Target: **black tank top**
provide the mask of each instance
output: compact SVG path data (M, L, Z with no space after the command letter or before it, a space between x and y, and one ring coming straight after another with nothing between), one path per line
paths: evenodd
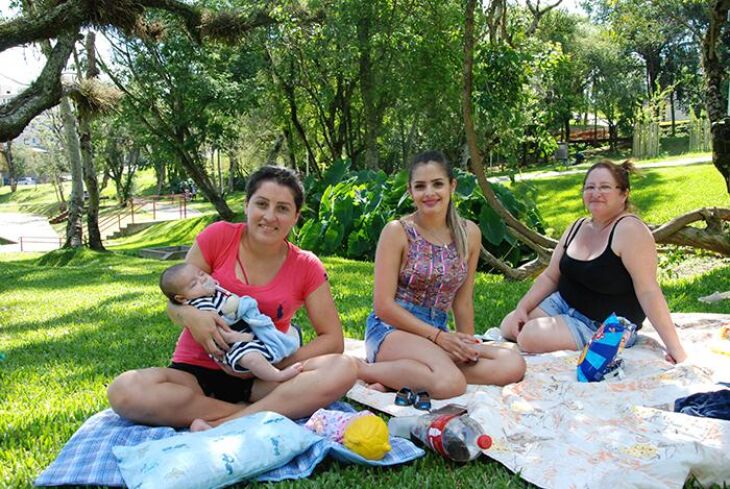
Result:
M564 245L564 252L559 264L560 274L558 290L563 299L572 307L591 319L602 322L613 312L628 319L640 328L645 316L637 298L631 277L621 260L611 249L612 240L616 226L623 218L637 216L623 216L615 222L609 236L606 248L602 254L591 260L578 260L568 256L567 249L584 222L585 218L575 222L571 227Z

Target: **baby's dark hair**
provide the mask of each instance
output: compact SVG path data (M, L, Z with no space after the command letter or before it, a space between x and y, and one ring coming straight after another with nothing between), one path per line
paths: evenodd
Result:
M160 288L163 293L172 303L180 305L183 304L174 297L180 292L178 287L179 285L176 280L180 273L184 270L187 265L186 262L169 267L162 272L159 283Z

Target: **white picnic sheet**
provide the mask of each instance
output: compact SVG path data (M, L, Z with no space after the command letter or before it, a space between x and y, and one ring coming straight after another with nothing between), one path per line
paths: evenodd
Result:
M579 352L560 352L527 356L528 369L524 381L504 387L469 385L464 396L433 402L434 408L450 403L463 404L493 439L493 446L483 452L536 486L547 488L585 488L626 487L681 488L691 473L704 485L730 483L730 421L696 417L672 412L675 399L697 393L717 390L723 387L715 382L730 382L730 356L713 352L711 347L722 325L730 325L730 315L676 313L672 316L689 357L682 365L674 366L665 361L656 331L646 322L635 346L623 352L625 378L587 384L576 381L576 368ZM358 383L346 394L350 399L395 416L422 414L414 408L395 406L393 393L380 393ZM364 358L364 342L347 339L345 353Z

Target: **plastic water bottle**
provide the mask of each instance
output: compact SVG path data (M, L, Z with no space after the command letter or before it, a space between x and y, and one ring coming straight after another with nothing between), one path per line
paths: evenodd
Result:
M474 459L481 454L481 450L489 448L492 444L492 438L484 433L480 425L472 418L465 414L460 415L446 414L425 414L418 416L394 417L389 420L388 427L391 435L418 441L445 457L456 462L466 462Z

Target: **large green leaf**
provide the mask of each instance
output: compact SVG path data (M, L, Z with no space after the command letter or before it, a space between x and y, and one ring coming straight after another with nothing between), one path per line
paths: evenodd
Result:
M474 191L476 187L476 178L473 174L465 172L461 170L456 169L455 174L457 182L456 193L458 193L461 197L466 198L470 197Z
M323 239L320 250L326 255L336 254L336 252L342 243L344 236L344 228L341 223L334 221L322 223L325 228Z
M503 241L506 235L506 225L500 216L489 206L485 204L480 213L479 220L479 226L484 236L492 245L497 246Z
M298 244L301 248L315 252L319 251L320 236L322 229L320 222L313 220L307 220L298 233Z
M348 238L347 249L347 256L351 258L357 258L359 259L371 257L374 253L375 245L368 239L367 234L362 228L350 234Z

